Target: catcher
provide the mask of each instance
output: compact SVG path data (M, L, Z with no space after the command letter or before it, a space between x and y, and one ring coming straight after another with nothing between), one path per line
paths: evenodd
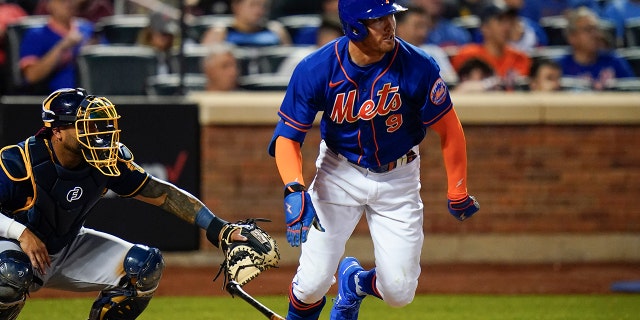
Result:
M235 281L245 283L265 269L277 265L277 249L271 237L259 229L252 220L244 224L231 224L215 215L199 200L184 190L150 175L135 163L132 152L120 142L119 116L114 106L107 98L88 95L83 89L64 88L51 93L42 103L42 118L44 125L36 134L17 144L0 148L0 293L0 320L17 318L26 301L27 295L44 287L70 291L95 291L99 293L89 312L89 320L135 319L144 311L158 286L164 267L163 257L158 249L139 244L134 244L106 233L84 227L87 216L107 190L157 206L206 230L207 239L214 245L223 249ZM272 254L272 258L265 259L264 253Z

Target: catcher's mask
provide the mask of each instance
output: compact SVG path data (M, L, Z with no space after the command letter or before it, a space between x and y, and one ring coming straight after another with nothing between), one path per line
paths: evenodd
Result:
M80 144L82 153L87 162L107 176L116 176L120 175L117 164L120 131L117 120L121 117L117 114L114 104L106 98L87 95L83 89L61 89L51 94L43 103L43 119L46 127L56 127L68 125L75 125L76 137ZM81 96L82 99L76 104Z

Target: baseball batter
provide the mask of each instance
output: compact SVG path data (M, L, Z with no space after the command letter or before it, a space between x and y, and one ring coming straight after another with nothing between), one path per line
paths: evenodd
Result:
M361 301L367 294L382 299L390 306L401 307L411 302L414 297L420 270L420 255L423 242L423 206L420 196L420 157L418 147L430 127L440 136L448 183L448 210L456 218L464 221L480 209L477 201L467 193L465 137L445 84L433 59L422 51L395 36L395 12L407 10L392 0L339 0L339 12L345 35L322 47L302 60L294 71L279 112L280 119L269 147L285 185L284 204L288 243L293 246L301 246L300 265L290 287L290 300L287 320L317 319L326 301L325 295L335 281L334 274L338 269L338 293L331 310L331 319L357 319ZM364 270L353 256L342 259L346 243L364 213L374 242L375 268ZM317 173L308 188L302 175L301 146L318 112L322 112L320 129L322 138L316 163Z
M221 232L229 224L216 216L201 202L193 196L171 184L152 177L136 164L129 149L119 142L118 115L113 104L106 98L87 95L83 89L59 89L44 99L42 110L44 126L37 134L17 144L0 148L0 276L0 320L17 319L29 293L45 287L71 291L100 291L90 311L89 320L135 319L147 306L159 283L164 265L161 252L156 248L130 243L111 235L83 227L90 210L109 189L124 197L131 197L155 205L207 230L207 238L218 247ZM230 237L237 241L247 240L237 230Z

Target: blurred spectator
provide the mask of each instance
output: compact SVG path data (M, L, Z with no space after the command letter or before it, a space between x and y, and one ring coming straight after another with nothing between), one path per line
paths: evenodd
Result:
M423 8L427 12L430 17L429 24L429 32L425 40L425 43L437 45L441 47L454 47L470 43L472 40L471 34L465 29L452 23L450 20L443 16L445 5L445 0L413 0L413 3Z
M428 54L433 57L440 67L440 73L443 79L449 83L456 82L458 77L449 60L447 53L440 46L429 44L424 44L424 40L429 30L429 16L423 8L415 5L407 5L407 11L398 12L395 15L397 23L396 28L396 35L400 38L408 42L413 45L421 48Z
M26 32L22 40L20 52L20 66L25 82L26 93L33 94L44 94L62 88L72 88L77 87L76 75L77 71L76 62L81 46L93 43L93 25L89 21L76 17L76 3L72 0L47 0L47 8L49 15L48 23L44 26L31 29Z
M238 80L240 73L237 59L235 57L233 51L233 45L223 43L210 46L210 52L203 60L203 72L207 79L205 90L208 91L231 91L239 89Z
M537 21L534 21L520 14L522 8L526 0L505 0L505 5L510 9L518 13L518 14L514 20L509 39L510 44L515 48L529 54L536 48L542 46L546 46L548 43L548 39L544 30Z
M530 72L529 91L559 91L561 88L561 83L562 71L560 66L556 61L549 59L541 58L534 61L531 68Z
M16 4L12 3L7 3L3 0L0 0L0 81L0 95L4 94L9 88L9 69L7 63L7 57L6 52L8 48L8 43L6 39L6 30L8 25L18 21L21 18L27 16L28 14L23 8Z
M548 45L548 38L546 32L537 21L534 21L523 15L521 13L525 0L505 0L504 5L514 13L514 19L512 19L512 25L510 29L509 44L513 47L530 55L536 48ZM481 43L483 42L483 37L479 30L473 30L475 31L472 35L474 42Z
M540 21L541 18L545 17L565 15L570 9L577 8L581 6L585 6L591 9L595 12L599 12L600 8L597 0L526 0L521 11L521 15L528 18L533 21Z
M481 92L503 90L500 86L500 79L496 77L494 69L489 64L482 60L477 58L471 58L463 63L458 72L459 81L452 91L455 92Z
M175 73L176 71L170 62L172 51L178 44L179 26L177 21L159 12L151 12L149 19L149 25L140 31L138 35L137 44L153 48L156 54L158 64L157 75Z
M634 18L640 18L640 0L614 0L608 2L604 8L601 17L614 23L616 30L616 42L617 46L622 46L624 43L625 21Z
M95 24L100 19L104 17L113 15L114 13L113 1L109 0L72 0L75 4L77 8L76 17L84 18ZM35 15L45 15L49 14L47 7L47 2L50 0L39 0L34 12Z
M269 12L268 0L232 0L231 5L231 9L233 16L233 22L227 26L217 26L213 27L205 33L202 40L202 44L210 44L224 42L229 42L239 46L243 46L258 47L276 45L290 45L291 41L290 37L283 25L279 22L275 20L266 20Z
M479 44L469 44L462 46L452 59L452 63L459 75L461 66L468 60L472 58L478 58L485 61L494 69L497 76L501 78L503 84L506 90L513 90L517 82L521 79L527 77L531 65L531 61L527 54L513 48L508 44L510 31L516 14L505 6L492 5L484 7L480 15L481 23L480 30L483 36L483 43Z
M293 45L313 45L318 43L317 38L319 25L318 27L307 27L301 28L293 35L292 40ZM333 19L337 19L339 23L338 6L338 0L321 0L321 13L322 18Z
M614 84L616 78L634 77L634 74L628 62L611 51L602 50L601 45L601 31L599 27L599 19L594 12L585 7L581 7L570 12L567 17L568 21L566 32L567 40L571 48L571 52L559 59L559 63L562 67L563 77L575 77L590 82L592 90L604 90L611 89Z
M279 75L288 76L290 77L298 63L309 54L328 43L344 35L341 22L338 17L326 15L322 18L320 25L316 31L316 44L309 46L293 47L291 52L280 65L277 72Z

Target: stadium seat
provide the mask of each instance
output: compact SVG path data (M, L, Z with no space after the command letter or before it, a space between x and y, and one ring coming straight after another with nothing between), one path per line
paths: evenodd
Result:
M556 60L563 56L571 52L571 46L542 46L544 47L539 47L534 50L530 55L531 59L535 60L538 59L544 58L552 60Z
M592 90L591 85L591 81L588 79L584 79L576 77L565 77L567 76L561 78L561 89L564 91L569 91L586 92Z
M79 76L81 86L86 88L88 92L101 95L146 95L147 79L151 76L156 74L157 62L154 50L149 47L122 45L124 46L110 45L91 45L83 48L78 58Z
M115 15L102 18L96 23L95 28L96 33L104 37L109 44L113 44L120 45L125 44L132 45L136 43L139 31L148 26L149 22L148 16L143 14L131 14L129 15Z
M616 79L616 81L612 88L612 89L616 91L627 92L640 92L640 78L619 78L621 79Z
M202 73L202 62L209 52L207 46L196 44L189 44L184 46L183 50L184 62L185 73L194 73L192 74ZM180 51L176 50L172 53L171 62L174 70L179 70L180 60L179 52Z
M206 77L202 74L190 74L188 73L184 75L183 82L183 87L184 91L180 92L180 74L156 75L149 77L147 84L147 94L150 96L160 95L158 96L177 95L185 94L191 91L203 91L206 86Z
M231 24L233 20L233 15L227 14L216 14L212 15L204 15L195 17L192 21L188 23L187 30L187 37L199 44L205 32L214 26L227 26Z
M46 24L48 16L27 16L14 23L8 25L6 31L7 47L6 51L7 55L7 61L10 85L8 86L9 92L15 92L20 90L20 88L23 84L23 78L19 67L20 53L20 44L25 33L28 29L41 26Z
M290 77L273 74L257 74L251 75L243 76L239 78L239 85L242 89L254 91L282 91L286 90Z
M625 43L626 47L640 47L640 18L632 18L634 19L629 19L625 21Z
M633 70L636 77L640 77L640 47L632 47L630 48L620 48L615 50L615 53L621 57L627 60L631 66Z
M547 16L541 18L539 22L540 26L542 27L546 34L548 39L548 46L564 46L568 45L568 44L565 38L564 31L567 25L567 21L566 17L562 16Z

